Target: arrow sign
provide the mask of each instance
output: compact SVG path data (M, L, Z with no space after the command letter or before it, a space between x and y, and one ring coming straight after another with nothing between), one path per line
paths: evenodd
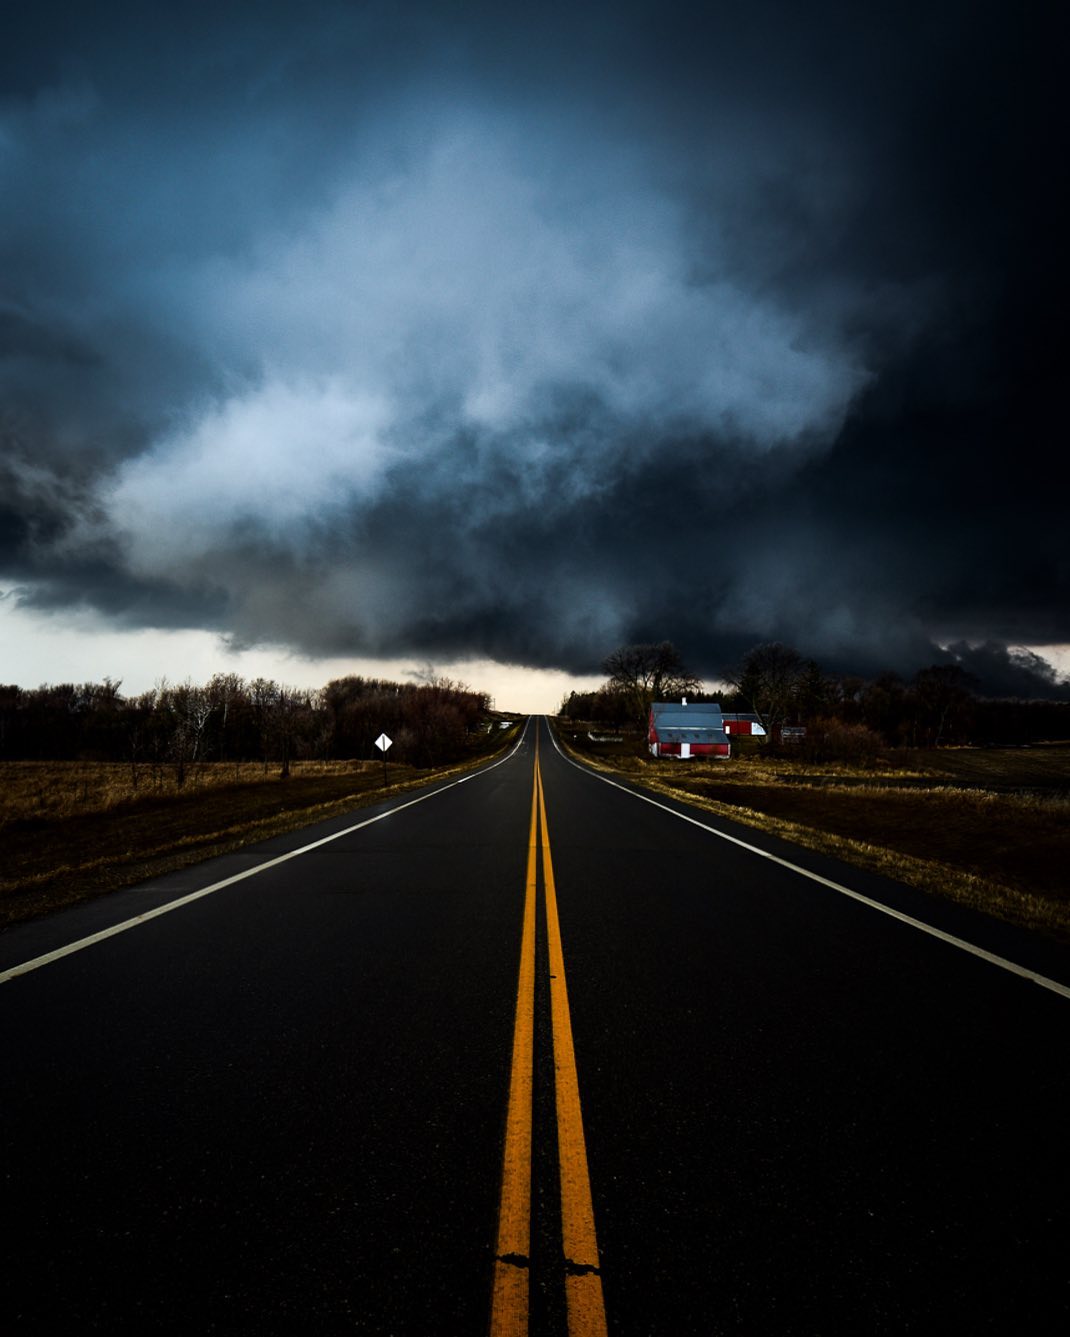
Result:
M392 739L383 732L376 740L375 745L385 754L392 744Z

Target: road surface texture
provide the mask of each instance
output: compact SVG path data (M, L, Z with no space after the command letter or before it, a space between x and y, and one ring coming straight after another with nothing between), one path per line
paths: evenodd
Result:
M497 765L12 930L0 937L2 1256L0 1330L25 1333L557 1335L1036 1333L1068 1330L1066 1121L1070 1105L1067 953L890 882L660 798L644 797L587 772L559 753L545 722L532 720L515 752Z

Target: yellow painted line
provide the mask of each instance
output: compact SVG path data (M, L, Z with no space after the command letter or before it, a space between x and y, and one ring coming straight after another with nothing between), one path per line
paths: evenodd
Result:
M537 833L537 769L533 784L523 923L504 1154L490 1326L491 1337L526 1337L528 1329L530 1261L531 1174L533 1071Z
M536 732L533 785L522 936L491 1310L490 1337L527 1337L529 1326L534 1055L535 937L538 856L541 848L546 913L559 1161L560 1195L568 1337L606 1337L607 1330L588 1166L545 805Z
M540 766L536 752L536 780L542 835L542 858L546 910L559 1155L560 1194L566 1275L565 1282L569 1337L605 1337L607 1331L590 1181L566 982L550 845Z

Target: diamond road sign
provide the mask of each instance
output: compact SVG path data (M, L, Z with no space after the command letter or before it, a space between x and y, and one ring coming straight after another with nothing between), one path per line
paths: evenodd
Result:
M377 739L375 744L384 754L392 744L392 739L383 732Z

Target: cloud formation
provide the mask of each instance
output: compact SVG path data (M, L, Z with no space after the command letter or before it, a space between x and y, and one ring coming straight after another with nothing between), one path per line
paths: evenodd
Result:
M1037 485L1054 452L1054 278L1061 271L1057 219L1035 208L1054 143L1036 93L1042 50L1022 47L1009 6L871 7L862 13L830 1L800 15L787 4L551 7L536 18L485 5L261 7L226 6L192 30L175 8L46 6L26 23L0 67L0 189L14 206L0 220L0 574L39 607L95 606L126 626L209 626L241 643L282 642L310 654L469 656L588 672L620 641L670 637L709 675L759 639L787 639L835 668L912 670L956 645L991 681L1059 690L1045 670L1004 647L1070 641L1067 567L1057 497Z

